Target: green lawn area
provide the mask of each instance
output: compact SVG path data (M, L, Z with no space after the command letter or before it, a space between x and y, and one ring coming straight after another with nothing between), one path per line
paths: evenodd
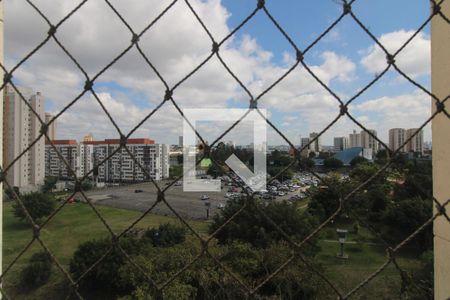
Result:
M321 249L316 258L324 267L325 276L329 279L345 294L376 270L387 260L385 249L366 228L361 227L357 235L349 232L347 241L354 241L362 237L363 241L359 244L346 244L344 249L349 258L345 260L335 257L339 250L339 243L329 242L337 239L335 228L341 228L352 229L352 224L336 224L328 226L320 235L319 244ZM40 236L66 270L74 251L79 244L89 240L108 237L109 233L90 207L86 204L80 203L66 205L44 228ZM54 267L51 280L45 285L30 294L17 294L15 289L11 287L17 282L18 275L30 256L41 249L38 243L34 242L30 249L16 263L4 279L3 286L15 299L58 299L65 291L61 274ZM4 203L3 218L3 268L5 269L31 239L32 233L28 224L14 217L11 203ZM386 269L367 285L360 290L352 299L398 299L401 282L399 273L391 263ZM119 233L126 228L142 214L140 212L97 206L98 210L111 226L114 232ZM179 223L176 218L149 214L134 227L139 228L154 227L166 222ZM421 267L421 263L416 257L406 254L401 254L398 258L401 267L409 271L413 271ZM206 235L208 223L203 221L189 221L190 225L202 235ZM330 294L330 299L336 298Z
M41 238L62 265L68 270L68 265L72 256L78 245L88 240L97 239L110 236L108 231L89 205L81 203L76 203L67 205L41 230ZM29 225L24 221L19 220L14 216L11 202L3 204L3 271L7 267L32 238L32 232ZM100 213L111 226L111 229L117 234L124 230L142 214L141 212L106 207L100 206L96 206ZM6 287L17 279L18 274L32 254L42 249L39 243L35 241L27 252L19 259L11 270L7 274L4 281ZM151 214L149 214L134 227L139 228L155 227L162 223L181 223L177 218ZM201 221L190 221L188 222L198 233L206 235L208 223Z
M386 252L386 246L374 237L370 231L365 228L360 227L358 234L351 233L352 225L346 224L335 225L337 224L326 227L327 234L323 234L319 243L321 249L316 259L324 266L326 277L332 281L342 293L346 294L374 272L388 260ZM392 263L391 263L378 275L351 298L354 299L400 299L401 279L399 272ZM350 230L346 241L353 241L357 240L357 236L362 237L362 242L355 244L344 244L344 251L349 257L345 259L335 257L339 251L340 247L339 243L333 243L329 240L337 241L337 235L331 235L337 227ZM414 255L406 253L401 253L397 256L397 260L401 268L409 272L413 272L422 266L421 261Z

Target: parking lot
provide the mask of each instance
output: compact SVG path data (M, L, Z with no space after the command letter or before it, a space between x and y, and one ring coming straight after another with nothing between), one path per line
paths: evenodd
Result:
M225 205L227 200L233 196L239 194L241 188L235 188L222 183L223 188L221 192L184 192L182 186L172 185L165 193L165 197L169 205L178 213L185 218L190 219L205 219L207 214L207 208L206 204L209 203L209 216L214 215L219 209ZM96 189L86 192L87 197L97 205L104 205L119 208L142 211L145 211L153 205L157 198L157 191L152 183L143 183L131 185L110 187ZM274 196L270 196L270 200L275 201L292 200L292 195L299 195L309 187L303 186L283 192L285 195L279 196L272 192ZM152 212L157 214L164 215L173 216L174 214L165 203L160 202L153 208ZM169 181L159 181L159 186L164 187ZM236 192L228 191L232 189ZM230 197L226 197L227 192Z

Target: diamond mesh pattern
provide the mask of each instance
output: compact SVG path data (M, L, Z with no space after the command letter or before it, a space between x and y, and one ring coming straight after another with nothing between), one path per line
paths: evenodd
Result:
M0 280L4 278L16 263L36 240L67 279L75 296L82 299L77 287L81 279L100 263L114 248L119 249L132 266L148 280L159 295L174 280L196 264L202 257L209 257L221 271L235 280L247 296L255 295L262 286L282 271L295 259L300 259L310 270L318 275L334 292L339 299L347 299L366 285L391 264L397 269L402 279L408 277L407 272L400 267L395 254L406 244L437 218L444 218L450 222L446 209L450 199L441 204L433 197L438 212L397 245L390 246L386 241L387 259L380 267L352 289L345 293L305 259L302 253L304 245L314 237L342 211L347 200L370 184L374 179L392 165L401 148L417 135L419 131L407 139L399 149L391 149L353 116L348 110L349 105L358 98L385 75L388 70L395 70L401 76L432 98L436 107L435 111L418 129L422 130L437 114L444 114L450 118L446 103L450 96L440 99L429 90L409 76L398 67L395 60L399 53L431 22L432 18L441 18L450 24L449 17L442 13L439 6L445 1L431 1L433 8L429 16L406 42L392 54L386 48L352 10L353 1L342 0L342 13L304 49L300 49L267 8L264 0L258 0L253 11L222 40L217 40L188 0L184 0L186 9L205 31L211 41L211 50L208 56L185 76L171 87L142 49L139 42L140 38L166 15L179 0L174 0L140 32L136 32L110 1L104 0L109 7L130 33L130 44L96 74L90 77L77 60L58 39L57 33L60 26L77 13L89 0L82 1L57 23L53 24L32 0L25 0L48 25L48 35L26 55L10 71L0 64L5 74L0 90L4 89L6 84L10 84L21 97L25 99L12 79L17 70L52 39L75 65L85 78L85 85L78 95L57 114L50 122L54 122L87 93L93 96L117 131L121 141L120 146L99 164L103 164L123 148L150 179L157 190L157 199L152 206L122 232L116 235L107 221L83 191L81 183L95 171L91 170L83 178L78 177L53 143L53 148L69 170L76 183L73 193L44 221L39 226L33 219L23 204L20 196L16 194L6 179L6 175L13 165L40 139L44 137L48 138L47 131L48 127L26 100L24 102L40 122L41 130L38 138L13 161L1 170L1 180L7 188L12 190L15 201L22 207L34 231L30 241L9 265L3 270ZM183 176L175 180L168 186L160 187L127 147L127 139L159 110L163 106L173 105L183 118L186 119L176 100L177 92L184 82L203 67L215 55L225 69L236 81L248 97L250 109L259 111L258 105L267 93L281 82L296 68L303 67L327 93L335 99L340 108L335 117L317 136L301 149L297 149L291 141L273 123L266 119L267 124L281 136L294 150L294 160L272 180L296 163L300 156L300 152L318 139L338 121L346 116L388 150L388 160L376 173L340 199L339 206L330 217L323 222L301 241L295 241L287 234L257 206L259 212L285 238L292 250L292 255L264 280L256 286L249 286L212 254L209 247L211 241L221 229L226 226L253 201L253 195L248 193L242 207L218 229L207 238L202 237L172 206L166 199L165 193ZM382 49L386 56L387 66L367 84L348 99L343 99L318 77L304 59L325 36L345 18L351 20L360 27L362 31ZM165 282L158 284L121 246L118 241L160 203L165 204L169 209L193 234L201 244L201 251L196 257ZM257 14L265 15L269 23L275 27L292 47L296 54L295 63L283 74L259 94L254 95L238 76L233 72L233 66L228 65L221 55L221 46ZM148 67L155 73L165 87L166 91L158 105L128 133L123 132L93 88L94 84L99 77L133 48L136 48ZM110 234L111 240L111 248L78 278L73 278L64 268L40 236L40 233L77 192L81 195ZM195 130L197 136L207 149L197 161L197 165L221 139L246 117L246 113L207 147L202 136ZM9 299L4 289L0 288L4 298ZM212 156L212 162L221 167ZM376 230L365 224L378 236ZM322 178L310 170L320 181ZM359 220L358 214L352 216Z

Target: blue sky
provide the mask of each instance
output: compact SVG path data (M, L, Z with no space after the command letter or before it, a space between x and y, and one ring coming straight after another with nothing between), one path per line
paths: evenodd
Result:
M365 32L348 15L305 55L305 61L322 80L345 101L371 80L384 64L384 56ZM263 12L259 11L220 51L228 65L256 96L294 63L295 51ZM183 2L179 1L169 13L141 38L140 45L171 86L186 74L207 55L211 47L208 38ZM312 131L319 131L337 114L338 102L314 82L307 73L299 68L261 99L261 107L268 109L272 121L295 143ZM136 51L132 50L101 77L95 83L95 90L121 126L129 130L160 102L165 89ZM129 32L104 3L90 1L58 30L58 37L91 76L129 44ZM418 127L429 114L429 99L394 71L389 71L383 78L351 104L350 110L366 127L377 129L379 137L386 141L388 127ZM49 43L20 68L15 76L17 83L42 91L46 98L46 110L56 113L73 98L84 84L82 76L54 43ZM353 12L388 49L396 49L428 18L429 4L425 1L381 1L357 0L352 7ZM266 7L302 51L341 14L342 7L338 0L317 1L267 0ZM181 107L248 107L246 96L215 58L176 90L174 96ZM48 29L42 20L25 1L15 0L5 7L6 61L11 66L44 37ZM114 129L96 105L94 99L88 95L70 109L58 122L58 134L60 138L80 138L89 131L99 138L115 136ZM192 4L218 41L242 21L256 7L256 1L251 0L192 0ZM429 88L429 25L405 49L405 56L397 59L398 65L418 82ZM181 132L181 123L174 108L166 106L150 120L135 134L148 136L164 143L176 143ZM168 1L153 1L133 0L127 3L116 1L112 2L137 32L164 8ZM35 4L56 22L73 7L72 1L62 1L57 5L51 0L37 0ZM323 136L323 144L331 144L333 136L344 136L357 127L347 120L342 120ZM269 132L269 144L284 143L273 132ZM425 132L425 139L430 140L429 127Z

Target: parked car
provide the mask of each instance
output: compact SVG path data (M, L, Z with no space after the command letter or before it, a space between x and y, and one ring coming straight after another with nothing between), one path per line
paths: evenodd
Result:
M200 199L203 200L208 200L209 198L209 196L208 196L204 194L205 195L202 195Z
M135 189L134 192L136 193L140 193L144 191L140 189L139 189Z
M262 197L263 199L268 200L273 200L275 197L269 194L263 194Z
M280 191L278 192L278 196L283 196L286 194L284 192Z
M223 203L219 203L218 206L219 209L223 209L225 206Z

